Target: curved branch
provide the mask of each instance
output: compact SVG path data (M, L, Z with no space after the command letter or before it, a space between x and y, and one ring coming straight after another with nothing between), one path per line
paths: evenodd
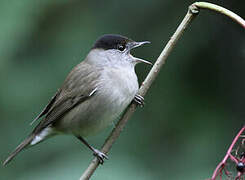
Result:
M220 6L210 3L206 2L197 2L192 5L196 6L198 8L203 9L207 9L218 12L219 13L223 14L227 16L239 24L244 28L245 28L245 20L236 14L229 10Z
M158 58L151 70L142 84L139 90L139 95L144 96L156 78L160 71L160 70L165 63L167 58L175 46L177 42L182 35L185 29L186 29L193 19L199 12L199 8L204 8L213 10L221 13L226 15L234 20L240 24L245 28L245 25L244 20L230 11L226 9L216 5L210 3L198 2L197 2L191 5L190 4L188 11L186 15L171 38L170 39ZM127 122L132 115L136 109L136 105L134 104L130 104L130 105L124 113L107 139L102 147L101 151L105 153L108 153L114 142L116 141ZM92 175L99 165L98 159L94 158L88 167L80 178L80 180L88 180Z

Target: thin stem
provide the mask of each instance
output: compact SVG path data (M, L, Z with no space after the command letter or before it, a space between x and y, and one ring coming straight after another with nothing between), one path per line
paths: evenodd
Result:
M177 42L182 35L184 31L188 26L196 15L198 14L199 10L199 8L210 9L221 13L226 15L234 20L240 24L245 28L245 25L244 20L235 14L228 10L219 6L209 3L199 2L197 2L191 5L190 4L188 11L186 15L171 38L170 39L158 58L151 70L142 84L139 90L138 94L142 96L143 97L147 92L150 87L156 78L160 71L160 70L165 63L167 58L175 46ZM106 140L101 150L102 152L107 153L108 153L114 142L116 141L127 122L132 115L136 109L136 105L132 103L131 104L127 109L121 118L118 122L113 130ZM99 162L97 158L94 158L88 167L80 178L80 180L88 180L92 175L98 166Z
M233 20L239 24L244 28L245 28L245 20L236 14L229 10L220 6L210 3L206 2L197 2L192 5L196 6L201 9L209 9L220 13L225 15L229 17Z
M213 173L211 180L215 180L219 173L221 169L222 172L223 167L224 169L225 164L230 156L233 161L237 162L237 160L231 157L234 157L231 154L231 152L236 143L241 135L244 131L245 130L245 126L242 127L242 128L235 137L232 142L232 143L227 151L227 152L224 158L218 165Z
M195 16L194 16L197 12L196 8L193 6L191 6L188 11L186 15L179 26L176 31L170 39L166 46L161 53L151 70L142 84L139 90L139 95L144 96L147 92L153 82L156 78L162 66L164 65L167 58L184 31L191 21ZM136 109L136 105L132 103L127 109L121 118L118 122L113 130L109 136L106 140L103 146L101 151L105 153L107 153L110 149L113 144L119 136L121 132L125 126L127 122L132 115ZM97 158L94 158L88 167L80 178L80 180L88 180L99 165Z

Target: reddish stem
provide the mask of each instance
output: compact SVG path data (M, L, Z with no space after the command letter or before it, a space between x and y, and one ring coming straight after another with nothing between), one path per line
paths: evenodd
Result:
M230 159L236 163L236 164L238 163L237 159L233 156L232 157L231 152L234 146L245 129L245 126L243 126L241 130L239 132L235 137L232 142L232 143L229 148L224 158L218 165L213 173L211 180L215 180L219 173L222 173L223 168L224 169L226 161L227 161L230 156Z

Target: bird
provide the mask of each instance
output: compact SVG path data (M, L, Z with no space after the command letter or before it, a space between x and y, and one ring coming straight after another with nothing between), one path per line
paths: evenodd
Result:
M3 163L4 166L10 162L17 154L27 147L31 147L55 135L62 134L69 134L74 136L87 146L99 160L99 163L103 164L104 159L108 159L107 155L90 145L85 139L87 136L95 134L111 124L126 108L132 101L139 105L144 105L144 98L137 93L139 88L138 79L135 70L135 65L142 62L148 64L153 64L148 61L132 56L130 52L131 50L144 44L151 43L148 41L137 42L125 36L114 34L105 34L97 39L84 60L72 69L61 86L56 92L47 105L35 119L32 123L40 119L40 121L30 134L22 141Z

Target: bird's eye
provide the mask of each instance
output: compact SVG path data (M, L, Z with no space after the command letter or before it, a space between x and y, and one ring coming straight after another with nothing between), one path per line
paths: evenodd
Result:
M125 46L120 44L118 46L118 50L123 51L125 48Z

